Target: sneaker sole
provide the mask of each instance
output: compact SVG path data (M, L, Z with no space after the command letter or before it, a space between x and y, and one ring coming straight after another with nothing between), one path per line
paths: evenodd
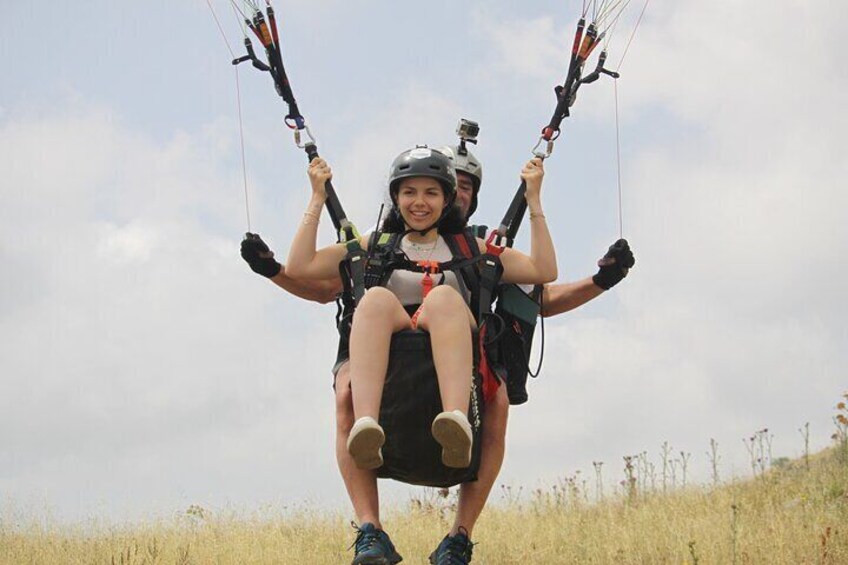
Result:
M445 466L453 468L466 468L470 465L471 457L471 439L460 423L448 417L437 417L432 424L432 434L435 439L442 447L442 461Z
M399 555L389 557L379 557L367 558L363 560L359 561L353 561L354 565L394 565L402 561L404 559Z
M364 470L370 470L378 468L383 465L383 460L381 452L381 448L385 441L385 436L382 430L378 428L365 428L352 437L348 446L348 450L357 467ZM375 565L381 562L374 561Z

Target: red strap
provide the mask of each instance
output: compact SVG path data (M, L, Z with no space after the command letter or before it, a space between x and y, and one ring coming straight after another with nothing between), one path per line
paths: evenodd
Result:
M435 261L424 260L419 262L416 264L424 269L424 274L421 281L422 289L422 299L426 299L426 298L433 287L433 281L430 274L435 274L439 272L439 262Z
M494 243L494 239L497 234L497 230L493 230L489 236L486 241L487 253L495 256L499 256L503 252L505 248L504 246L500 246Z
M435 274L439 272L439 262L435 261L423 260L416 264L424 269L424 274L421 281L422 289L422 304L412 316L411 321L413 329L417 329L418 325L418 319L422 311L423 305L423 299L427 299L426 298L433 287L433 281L431 275L431 273Z
M474 256L472 252L467 238L465 232L461 232L463 233L454 234L454 240L459 248L460 252L464 258L470 258Z
M482 377L482 388L484 401L488 402L494 399L500 384L489 364L484 346L487 327L484 325L479 332L479 371Z
M411 324L413 329L418 329L418 320L423 308L423 304L419 306L411 318Z

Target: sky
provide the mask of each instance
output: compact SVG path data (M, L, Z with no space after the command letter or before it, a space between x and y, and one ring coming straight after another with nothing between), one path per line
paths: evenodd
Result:
M335 463L331 366L335 355L334 307L302 302L251 272L238 255L239 239L250 228L283 257L309 196L305 157L281 122L286 111L267 76L244 65L238 70L205 1L93 2L0 3L0 196L0 519L122 523L173 515L195 504L214 511L316 508L352 515ZM623 456L643 453L658 466L663 443L687 463L691 482L709 480L709 440L717 441L721 479L750 476L750 459L743 439L767 427L774 457L800 457L805 447L800 429L809 422L811 450L828 446L838 397L848 391L845 279L848 246L844 93L848 85L837 25L848 20L848 6L836 1L731 3L681 0L651 3L622 64L621 56L642 4L632 3L609 42L610 61L623 77L583 86L546 167L543 201L558 253L560 282L593 275L596 261L623 230L636 255L636 266L618 287L577 310L546 321L543 375L529 385L530 402L511 409L506 462L497 483L530 492L577 473L589 479L598 460L610 486L624 478ZM285 64L302 111L335 175L334 184L350 218L362 228L375 222L393 156L418 143L451 144L459 117L478 120L484 179L477 222L498 223L518 184L518 174L555 106L553 87L564 78L568 50L582 2L433 1L425 5L382 0L277 1ZM241 31L226 2L213 1L231 49L241 55ZM421 492L416 488L383 481L384 503L398 505ZM243 175L237 94L240 98L247 174ZM326 216L319 231L323 244L334 241ZM621 209L619 200L616 136L620 139Z

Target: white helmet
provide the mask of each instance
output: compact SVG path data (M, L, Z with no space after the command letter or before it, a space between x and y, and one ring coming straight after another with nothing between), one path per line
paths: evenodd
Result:
M455 145L457 146L444 146L439 150L446 154L452 161L457 172L464 172L472 177L473 187L473 194L467 217L469 217L473 214L477 207L478 192L482 183L482 165L478 159L469 151L463 146Z

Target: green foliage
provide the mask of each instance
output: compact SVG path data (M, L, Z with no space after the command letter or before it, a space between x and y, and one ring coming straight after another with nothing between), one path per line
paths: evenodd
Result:
M771 463L774 468L780 469L785 468L789 466L791 461L788 457L776 457Z

